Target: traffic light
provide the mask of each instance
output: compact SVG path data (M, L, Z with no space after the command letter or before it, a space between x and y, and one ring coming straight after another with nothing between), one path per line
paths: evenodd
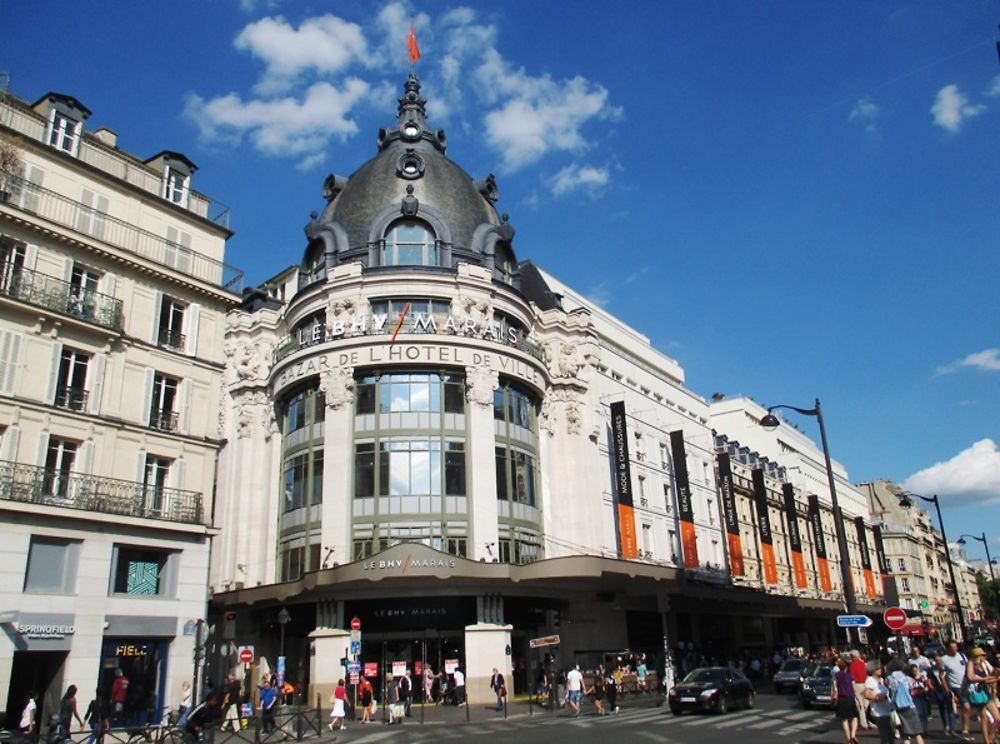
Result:
M231 611L224 614L223 639L229 641L234 640L236 635L236 625L237 613Z

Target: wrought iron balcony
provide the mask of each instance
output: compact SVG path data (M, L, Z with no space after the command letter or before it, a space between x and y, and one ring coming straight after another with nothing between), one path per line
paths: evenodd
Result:
M19 177L7 175L7 188L10 193L5 203L26 212L32 213L65 227L84 233L134 254L217 286L236 294L242 291L244 279L242 271L172 242L163 237L150 232Z
M111 296L97 292L83 291L63 280L34 271L18 267L4 269L0 278L0 294L17 300L89 322L120 332L123 327L123 302Z
M181 350L185 347L186 338L184 334L178 331L172 330L168 328L160 327L158 334L158 345L177 350Z
M161 410L153 409L150 414L149 426L154 429L170 432L175 432L178 428L178 413L167 410Z
M58 407L74 411L81 412L86 410L88 397L88 391L83 389L68 386L61 389L57 390L55 398L54 405Z
M0 500L76 509L114 515L193 524L203 523L204 515L201 493L149 485L142 483L44 468L7 461L0 461Z

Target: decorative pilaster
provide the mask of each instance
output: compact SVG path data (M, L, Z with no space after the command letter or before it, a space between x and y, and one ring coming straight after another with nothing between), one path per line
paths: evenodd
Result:
M491 555L487 548L489 544L493 556L497 555L498 529L498 514L496 490L495 439L493 408L494 391L499 387L499 374L488 367L466 367L468 449L466 478L470 520L469 531L469 558L491 560Z

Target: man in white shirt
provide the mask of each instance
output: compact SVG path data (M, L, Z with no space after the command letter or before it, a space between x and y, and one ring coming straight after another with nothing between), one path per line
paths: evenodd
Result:
M959 651L959 645L955 640L948 642L947 653L942 658L941 662L942 670L942 680L951 692L957 709L960 714L961 728L961 736L968 740L971 711L966 687L964 682L967 659L965 655Z
M465 697L465 678L463 673L460 668L456 668L453 674L455 685L455 689L454 693L457 706L464 706L466 702Z
M566 676L567 691L569 698L569 705L575 710L575 716L579 716L581 711L583 680L579 665L576 665Z
M36 698L38 694L33 690L29 693L29 697L23 711L19 726L22 732L28 734L32 734L34 729L37 706Z
M916 645L911 647L910 655L908 662L917 666L919 671L924 674L928 673L932 665L930 660L921 653L921 648Z

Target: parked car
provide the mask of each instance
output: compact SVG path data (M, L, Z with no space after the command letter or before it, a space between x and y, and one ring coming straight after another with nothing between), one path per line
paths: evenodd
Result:
M730 707L741 706L752 709L755 704L755 690L752 684L741 671L727 667L708 667L693 670L671 689L667 699L671 712L675 715L679 715L686 711L713 711L717 713L725 713Z
M799 685L799 700L805 708L820 707L835 708L835 700L833 696L834 668L832 664L818 664L807 676L803 677Z
M772 680L775 692L780 694L786 690L796 690L798 686L800 677L806 664L805 660L797 659L787 659L773 676Z

